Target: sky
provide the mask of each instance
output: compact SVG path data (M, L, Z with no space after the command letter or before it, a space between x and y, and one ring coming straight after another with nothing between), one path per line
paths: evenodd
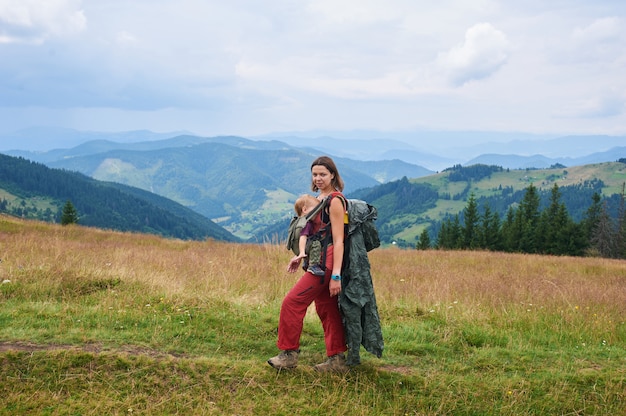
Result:
M186 131L201 135L238 135L246 137L283 132L374 130L379 132L452 131L517 132L554 135L626 135L626 0L471 0L263 0L0 0L0 134L35 126L50 126L92 131L150 130L155 132Z

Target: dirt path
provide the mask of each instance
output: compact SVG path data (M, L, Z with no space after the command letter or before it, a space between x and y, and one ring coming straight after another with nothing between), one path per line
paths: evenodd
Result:
M143 347L130 345L126 345L117 347L104 347L98 343L89 343L80 345L60 344L38 344L26 342L12 342L8 341L4 342L0 342L0 353L13 351L20 352L55 351L80 351L94 353L119 353L131 355L143 355L158 359L175 358L193 358L185 354L178 354L166 353ZM405 374L411 374L414 369L407 367L401 367L389 365L382 365L379 369L384 371Z
M176 354L160 352L149 348L131 345L127 345L116 347L103 347L103 345L98 343L89 343L80 345L60 344L38 344L27 342L15 342L5 341L0 343L0 353L13 351L24 352L49 351L57 351L61 350L70 351L81 351L95 353L122 353L132 355L145 355L157 358L173 357L178 358L184 357L184 354Z

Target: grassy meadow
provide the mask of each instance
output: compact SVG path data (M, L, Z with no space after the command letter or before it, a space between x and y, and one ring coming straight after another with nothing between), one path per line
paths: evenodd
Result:
M0 415L544 415L626 415L626 262L606 259L538 256L481 252L408 251L390 248L373 250L370 257L385 340L385 354L380 360L362 350L363 363L346 375L316 374L311 367L325 359L321 325L312 308L306 318L298 369L278 372L267 365L265 360L276 354L276 329L281 299L298 277L285 271L290 254L282 245L255 245L169 240L153 236L47 224L0 216Z

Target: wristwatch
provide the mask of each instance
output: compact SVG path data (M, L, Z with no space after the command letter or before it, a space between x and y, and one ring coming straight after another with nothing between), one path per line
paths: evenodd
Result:
M341 281L341 276L336 274L332 275L331 274L331 279L335 281Z

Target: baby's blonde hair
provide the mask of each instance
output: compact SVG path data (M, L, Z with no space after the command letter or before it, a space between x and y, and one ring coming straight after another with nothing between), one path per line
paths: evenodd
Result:
M304 207L313 207L318 204L317 198L312 195L308 194L304 194L297 198L294 204L294 208L297 216L301 216L303 212Z

